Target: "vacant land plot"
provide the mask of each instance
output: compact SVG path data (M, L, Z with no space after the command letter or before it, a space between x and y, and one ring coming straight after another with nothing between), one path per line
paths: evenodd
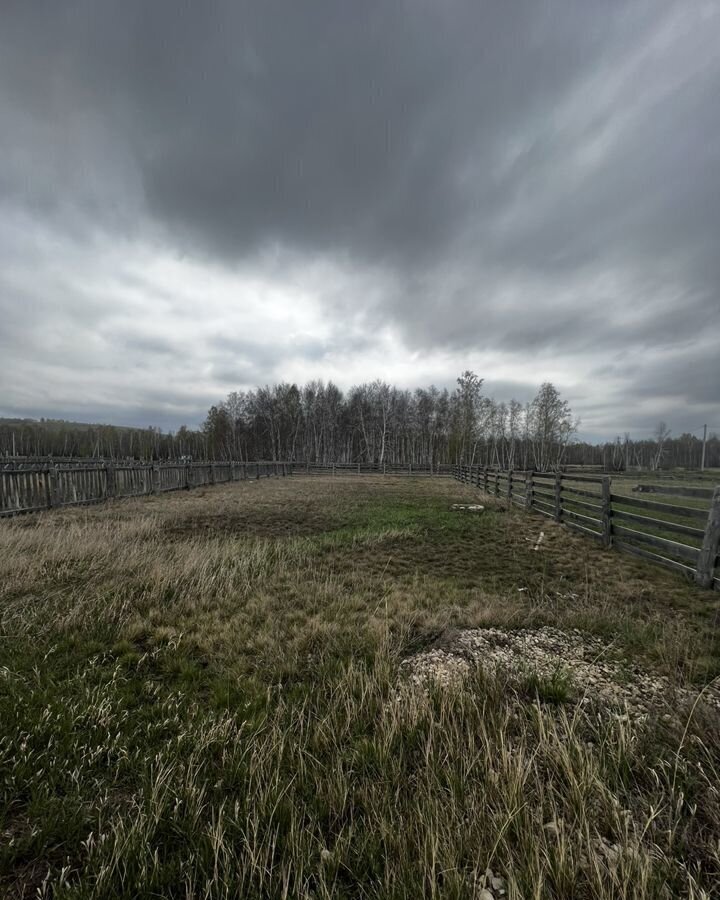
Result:
M475 491L449 479L305 478L295 476L54 512L0 523L0 895L14 897L541 898L712 897L720 878L720 757L718 695L717 594L698 591L673 574L603 550L553 524L497 504L480 513L450 509L478 497Z

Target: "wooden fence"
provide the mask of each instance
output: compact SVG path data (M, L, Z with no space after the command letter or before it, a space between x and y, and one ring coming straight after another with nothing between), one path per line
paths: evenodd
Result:
M699 586L720 588L720 487L710 487L638 484L633 487L628 479L613 479L609 476L496 470L473 466L455 466L453 476L460 481L526 510L539 513L599 542L606 548L614 548L690 576ZM641 498L637 493L661 495L662 500Z
M139 465L105 463L80 466L40 466L33 468L0 468L0 517L60 507L97 503L113 498L131 497L199 487L205 485L265 477L290 475L293 469L289 464L280 462L244 462L215 462Z
M337 475L377 475L418 477L419 476L452 476L454 468L452 465L440 465L432 467L425 465L387 463L347 463L325 464L298 462L288 463L296 474L332 476Z

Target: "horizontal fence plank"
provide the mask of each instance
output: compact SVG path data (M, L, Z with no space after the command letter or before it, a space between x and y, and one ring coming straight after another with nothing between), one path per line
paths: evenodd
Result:
M602 541L602 534L583 525L571 522L564 523L567 528L590 537L598 541Z
M587 483L593 483L602 484L604 476L598 475L577 475L573 473L562 473L561 477L563 481Z
M5 508L0 511L0 517L11 517L15 515L24 514L34 512L45 511L50 508L44 504L43 505L29 506L24 506L13 508Z
M614 533L627 538L662 549L676 556L679 556L696 564L699 553L699 549L664 538L621 526L615 525L613 529Z
M621 510L613 510L612 515L613 521L617 519L634 522L650 528L660 529L683 535L695 537L702 540L704 533L703 529L671 522L661 519L641 515Z
M563 508L562 513L563 518L569 516L573 519L578 521L582 524L601 526L601 519L584 515L565 508Z
M534 496L545 497L550 498L554 505L555 494L549 491L541 490L536 489L534 486L533 491Z
M640 547L621 541L614 540L613 548L618 550L655 563L656 564L675 571L680 572L689 576L693 576L695 572L694 568L687 566L682 563Z
M564 495L575 495L580 497L601 500L601 492L594 492L583 489L572 487L562 484L561 487L561 493Z
M624 505L642 509L649 509L658 512L662 512L671 515L688 518L693 518L704 521L707 519L707 509L678 506L657 501L643 500L633 497L611 493L611 500L613 504Z
M600 513L602 510L601 504L592 504L582 500L576 499L572 497L563 497L563 508L566 504L570 504L592 512L596 512Z

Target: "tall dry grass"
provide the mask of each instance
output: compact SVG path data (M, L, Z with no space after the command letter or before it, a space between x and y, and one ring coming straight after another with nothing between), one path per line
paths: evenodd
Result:
M675 673L679 683L705 673L714 651L712 617L692 588L628 562L571 560L550 534L546 558L525 547L512 519L500 509L474 519L453 516L448 505L466 492L450 482L333 483L293 480L70 511L0 525L0 836L0 887L9 896L77 897L480 898L491 867L510 898L712 897L720 875L720 758L717 717L701 703L640 719L592 702L586 709L560 697L548 703L508 678L477 671L463 684L426 689L403 687L399 662L449 625L582 624L638 665ZM302 528L274 534L283 511L291 502Z

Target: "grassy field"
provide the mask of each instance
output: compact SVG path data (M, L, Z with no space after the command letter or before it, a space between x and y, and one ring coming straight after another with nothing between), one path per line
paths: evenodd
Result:
M680 688L699 690L720 672L717 593L700 592L677 576L600 548L554 524L492 502L481 516L451 510L477 494L450 479L308 478L294 476L0 521L0 895L10 897L498 898L587 898L714 897L720 880L720 716L702 700L690 704L669 691L650 716L631 716L592 699L592 686L486 672L480 666L463 683L403 689L403 660L442 642L454 628L555 626L595 634L636 672L663 675ZM504 881L494 886L485 876L488 867Z

